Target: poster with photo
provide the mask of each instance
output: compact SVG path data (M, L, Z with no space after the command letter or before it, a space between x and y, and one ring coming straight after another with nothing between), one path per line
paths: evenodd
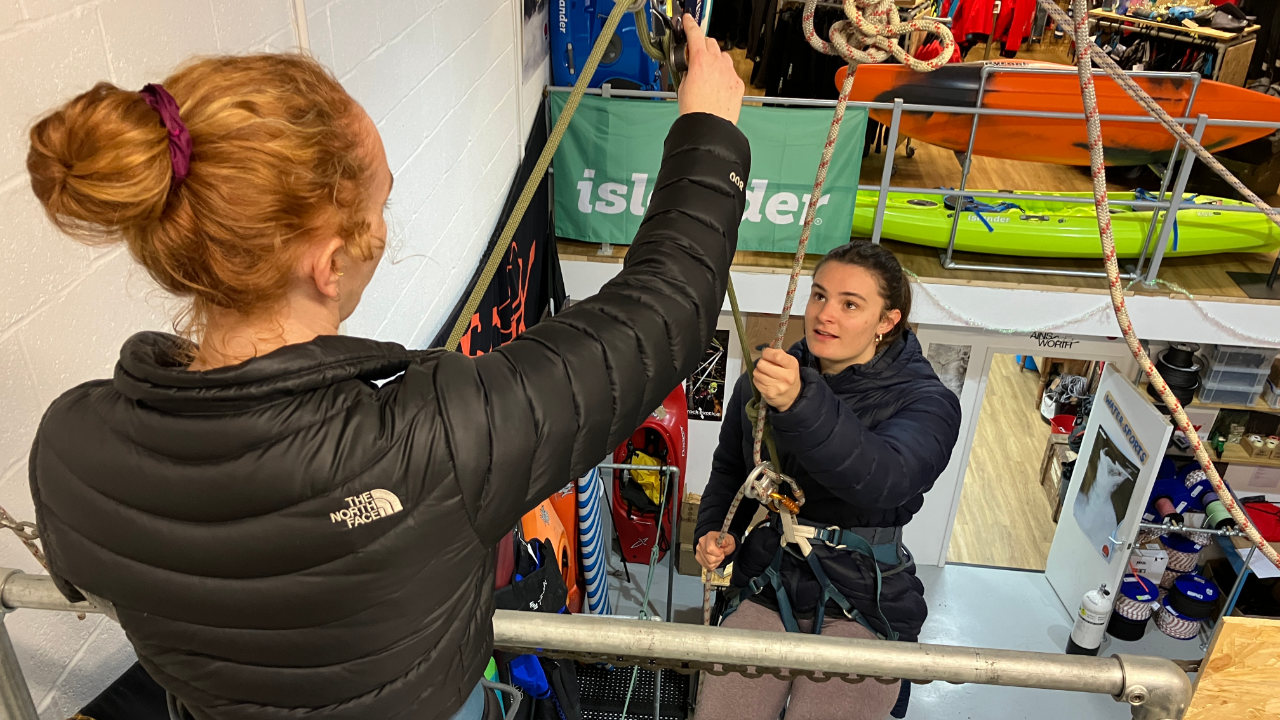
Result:
M688 419L695 420L718 421L722 420L725 391L728 354L729 330L717 330L708 346L698 367L686 381L686 392L688 404Z
M1112 542L1129 506L1140 470L1139 466L1113 441L1104 424L1098 428L1098 432L1088 457L1078 493L1074 503L1074 518L1094 548L1106 558L1110 558Z
M1108 363L1099 382L1083 433L1079 455L1071 474L1063 507L1045 567L1045 576L1067 613L1074 613L1084 592L1104 586L1115 592L1128 568L1128 548L1134 540L1172 429L1169 419L1156 410L1147 395L1115 369L1116 363Z
M523 79L526 84L539 70L549 54L548 27L548 0L523 0L522 50L523 66Z

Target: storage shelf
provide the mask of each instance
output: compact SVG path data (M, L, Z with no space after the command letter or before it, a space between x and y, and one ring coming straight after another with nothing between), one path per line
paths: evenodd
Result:
M1217 456L1218 461L1234 464L1259 467L1280 468L1280 459L1274 458L1256 458L1251 456L1238 444L1227 444L1222 454L1210 453Z
M1232 410L1253 411L1280 414L1280 408L1274 408L1269 406L1260 398L1250 405L1238 404L1214 403L1204 403L1197 400L1193 401L1190 405L1192 407L1200 407Z
M1190 408L1209 408L1225 410L1231 410L1261 412L1280 415L1280 408L1274 408L1267 405L1260 397L1253 403L1248 405L1242 404L1212 403L1201 402L1197 399L1183 407ZM1144 381L1139 389L1145 392L1148 384ZM1152 402L1158 405L1163 405L1153 398Z

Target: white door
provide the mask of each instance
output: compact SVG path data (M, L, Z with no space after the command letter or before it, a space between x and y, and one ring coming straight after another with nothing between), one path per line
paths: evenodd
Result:
M1141 517L1173 429L1168 418L1156 410L1147 395L1108 367L1099 384L1048 559L1045 575L1069 614L1075 612L1085 591L1104 585L1114 594L1126 569L1130 546L1136 536Z

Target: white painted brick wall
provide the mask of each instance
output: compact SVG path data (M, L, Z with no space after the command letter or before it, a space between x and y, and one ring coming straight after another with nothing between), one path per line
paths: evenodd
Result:
M533 114L522 113L522 103L532 94L534 107L546 77L545 72L524 84L520 71L519 5L506 0L449 0L437 3L414 3L401 0L305 0L312 53L335 69L343 83L379 125L396 181L388 217L391 236L387 255L346 331L421 347L435 336L468 283L493 229Z
M60 235L48 224L29 190L24 167L27 128L37 115L103 79L131 88L160 79L191 54L259 50L285 51L298 48L290 0L247 3L236 0L0 0L0 98L0 251L7 260L0 267L6 298L0 309L0 391L5 411L0 427L0 502L23 519L33 516L25 466L31 438L44 407L63 390L84 380L108 376L122 340L137 329L168 329L177 307L132 263L124 248L88 249ZM310 52L331 68L378 122L397 181L390 212L391 248L347 331L421 346L433 337L469 281L494 225L547 76L547 61L526 83L521 75L520 5L509 0L304 0ZM42 718L67 718L132 662L132 653L117 625L94 617L82 622L67 614L20 611L6 620ZM19 542L0 535L0 566L40 571Z
M135 330L169 328L175 309L120 247L92 250L58 234L47 222L30 192L24 165L27 129L38 115L103 79L130 88L161 79L176 65L193 54L296 48L289 0L269 0L247 3L235 0L0 0L0 136L0 250L7 259L0 267L5 298L0 307L0 394L5 412L0 420L0 503L22 519L33 517L25 464L31 438L44 407L63 390L86 379L109 376L121 341ZM133 656L117 624L95 616L81 622L70 614L22 610L5 619L42 718L68 718L132 662ZM0 566L40 571L19 542L6 532L0 536Z

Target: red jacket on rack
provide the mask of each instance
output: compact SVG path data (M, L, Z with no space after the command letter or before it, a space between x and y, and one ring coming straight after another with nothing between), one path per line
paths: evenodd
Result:
M1001 0L1000 10L993 27L994 0L949 0L944 5L944 12L952 15L951 4L958 1L959 5L953 15L952 33L959 43L968 35L982 34L1004 42L1005 51L1016 52L1030 31L1037 4L1036 0Z

